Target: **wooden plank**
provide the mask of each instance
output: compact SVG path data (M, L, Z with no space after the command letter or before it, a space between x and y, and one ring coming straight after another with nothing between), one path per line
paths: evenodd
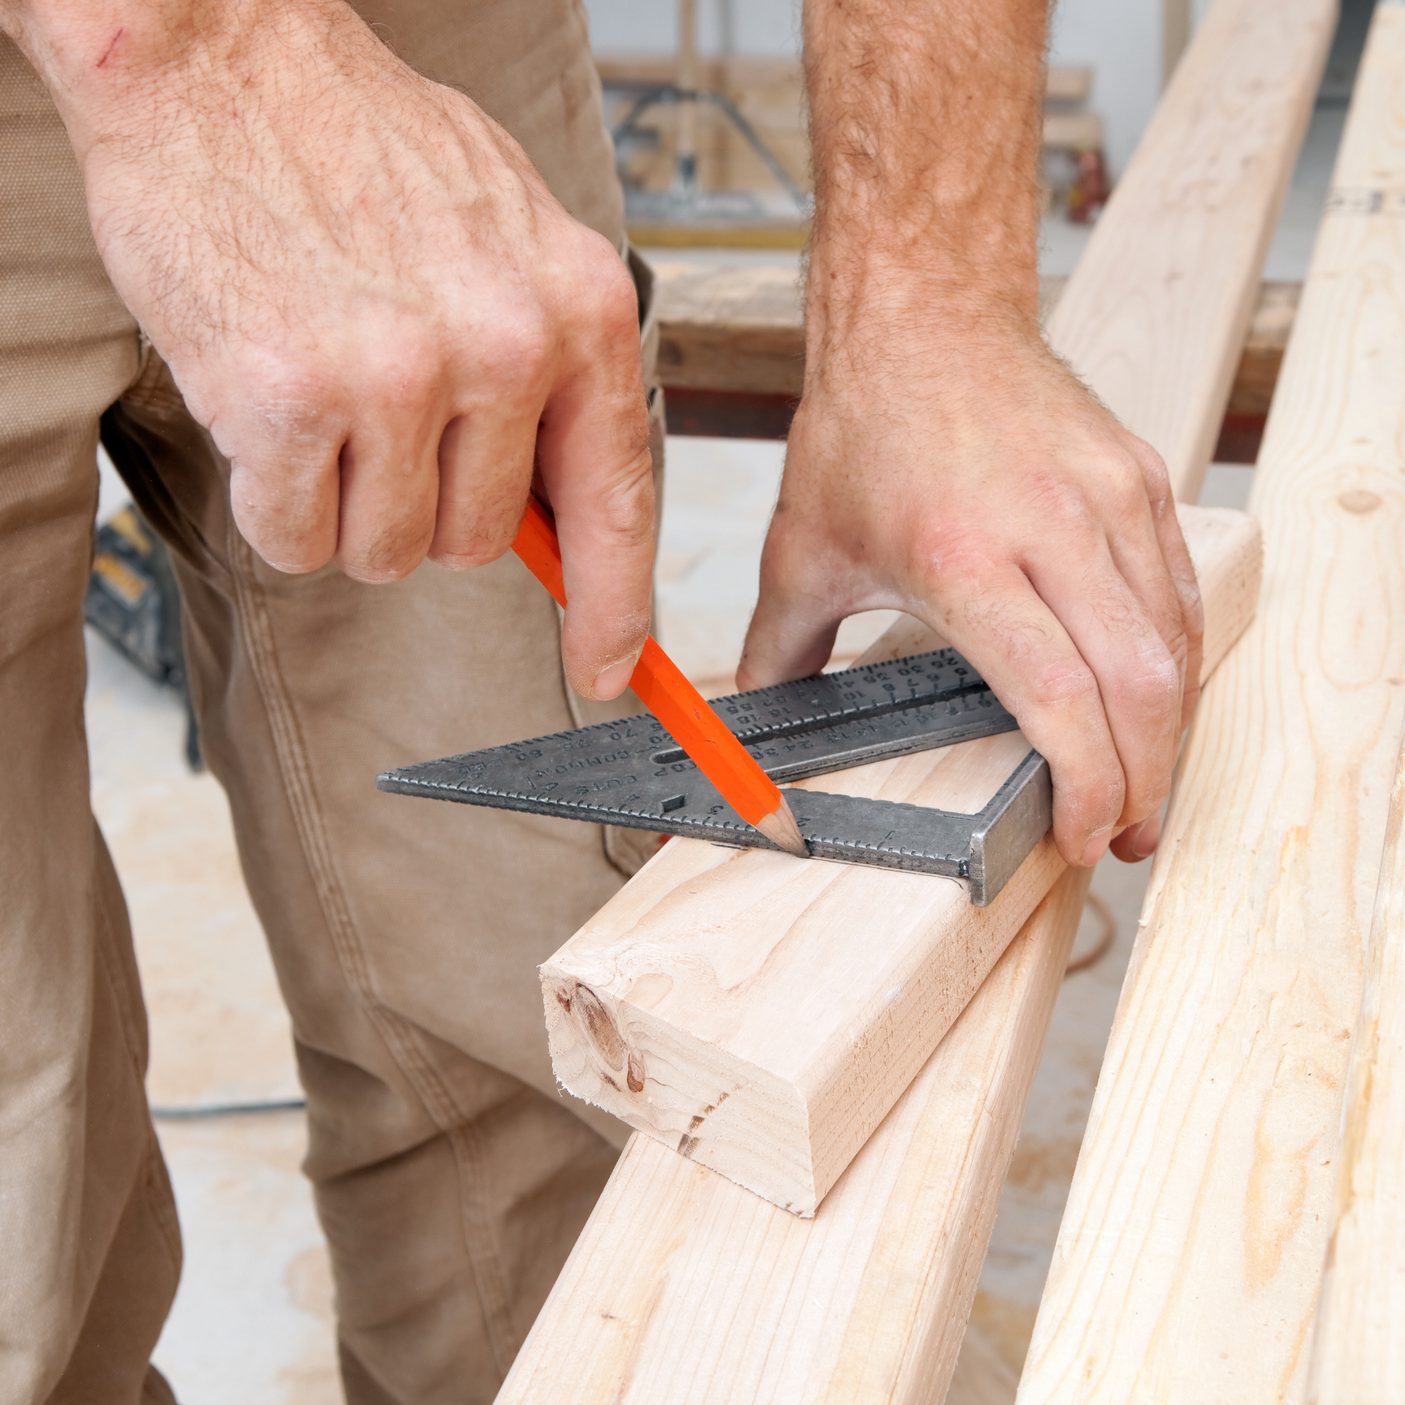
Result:
M1329 1247L1318 1316L1310 1399L1313 1405L1396 1405L1405 1398L1405 1168L1405 754L1402 750L1391 795L1386 842L1377 890L1361 1009L1356 1026L1345 1103L1335 1228Z
M733 395L798 398L803 383L804 355L800 290L796 268L788 265L703 265L664 258L655 260L660 332L659 368L671 406L683 403L682 391L726 392ZM1225 413L1240 422L1261 423L1267 413L1300 291L1295 283L1267 282L1260 287ZM1048 278L1041 281L1041 300L1047 312L1062 293L1066 279ZM712 412L718 423L693 431L727 434L724 404L718 402ZM788 414L778 425L779 434L788 423ZM755 417L748 424L756 433Z
M1193 25L1192 0L1162 0L1162 73L1165 80L1170 79L1188 44Z
M795 399L786 395L679 389L667 390L668 424L669 434L756 439L785 439L797 405ZM1252 465L1257 459L1266 417L1263 413L1225 414L1213 455L1213 463Z
M959 882L830 864L798 866L775 854L693 845L668 846L541 969L549 1041L556 1077L565 1089L793 1212L809 1216L930 1053L1063 866L1046 838L990 907L977 910ZM1029 748L1017 733L941 752L879 763L824 779L834 791L958 809L978 809ZM881 944L863 939L878 920L885 934Z
M783 1206L808 1215L894 1103L1063 866L1046 839L989 909L973 910L961 885L928 877L833 865L797 865L783 856L673 841L592 921L541 968L553 1063L563 1087ZM1253 283L1305 121L1333 10L1327 0L1295 0L1291 11L1256 0L1222 0L1205 24L1049 324L1051 340L1166 458L1179 492L1198 488L1248 316ZM980 805L1023 753L1016 734L823 778L816 786L955 809ZM883 941L863 941L877 914L882 914Z
M634 1136L508 1377L498 1404L577 1401L668 1405L672 1402L930 1402L940 1399L955 1362L999 1190L1087 888L1087 874L1066 871L894 1109L811 1220L795 1217L684 1160L649 1138ZM1207 509L1193 511L1209 619L1205 655L1212 667L1246 625L1258 590L1258 540L1243 514ZM901 628L876 645L877 653L904 653L915 641Z
M1338 1188L1339 1115L1405 706L1405 226L1405 7L1378 6L1250 501L1263 521L1267 558L1261 614L1203 699L1100 1080L1020 1392L1024 1405L1210 1399L1221 1405L1304 1398L1316 1304Z
M1046 70L1046 101L1062 103L1085 103L1091 96L1093 80L1093 69L1087 65L1051 65Z
M1046 838L990 908L974 908L964 886L949 880L838 865L795 865L779 855L686 845L687 867L660 855L541 969L549 1039L555 1072L563 1087L789 1210L810 1215L967 1003L1002 951L1065 866ZM982 804L1029 749L1018 733L929 754L878 763L814 781L814 786L958 808ZM1213 574L1216 560L1251 561L1256 531L1244 515L1187 507L1184 518L1192 553ZM1247 563L1234 581L1217 585L1215 639L1243 626L1251 581ZM880 913L885 936L878 950L861 936Z
M802 79L799 59L758 55L732 54L699 56L698 75L700 84L714 91L724 93L736 100L753 102L763 110L799 104ZM673 53L612 53L595 53L596 68L603 82L616 85L658 85L676 81L678 59ZM1093 72L1089 65L1051 65L1046 72L1046 99L1051 102L1072 103L1085 102L1091 95Z
M940 1401L966 1324L965 1313L948 1311L949 1299L972 1292L985 1247L963 1234L968 1218L991 1219L1009 1153L999 1133L1018 1120L1039 1040L1010 1041L1008 1030L1043 1026L1069 945L1023 938L1010 947L959 1023L811 1221L791 1216L640 1135L630 1142L503 1387L497 1405L616 1401L620 1405L695 1405L702 1402L803 1402L807 1405ZM1055 927L1067 933L1075 926L1083 880L1071 873L1043 901ZM980 1100L987 1112L972 1138L932 1133L969 1100ZM931 1257L909 1252L919 1238Z
M1096 113L1085 111L1049 111L1044 114L1042 143L1045 149L1075 153L1100 150L1103 142L1102 118Z
M1080 901L1078 874L1055 888L991 978L812 1220L795 1220L637 1135L510 1376L504 1401L693 1402L703 1400L890 1402L932 1405L946 1390L956 1329L965 1321L994 1214L994 1186L1008 1159L1033 1061L1026 1052L1043 1040L1041 1001L1054 993ZM1179 121L1247 84L1258 89L1267 137L1256 153L1239 152L1245 178L1237 199L1211 207L1216 220L1255 222L1265 233L1297 149L1293 133L1315 87L1333 15L1326 2L1279 11L1258 5L1259 22L1180 96ZM1163 346L1166 379L1146 376L1146 395L1176 397L1180 358ZM1172 457L1172 474L1181 483L1195 478L1195 466ZM1253 261L1238 268L1210 265L1218 277L1250 277ZM1219 406L1187 403L1186 414L1213 419ZM1243 16L1247 7L1221 2L1214 15ZM1103 271L1135 282L1136 266ZM1183 455L1196 436L1190 432L1174 445ZM1273 82L1255 69L1271 56ZM586 1376L597 1355L609 1364ZM1121 218L1116 198L1104 220ZM1213 318L1206 333L1227 330ZM1287 62L1294 39L1299 63Z

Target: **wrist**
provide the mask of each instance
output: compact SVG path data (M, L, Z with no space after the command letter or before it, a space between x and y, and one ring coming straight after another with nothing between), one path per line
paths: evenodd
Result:
M222 4L215 0L83 0L5 0L0 6L0 21L51 85L70 97L115 84L122 75L140 75L181 61L195 48L240 17L247 6Z
M871 252L835 259L815 251L811 257L806 286L806 390L810 389L813 376L850 365L862 377L876 367L911 362L946 365L958 360L985 360L1026 353L1031 346L1042 347L1037 269L1032 249L1027 259L990 259L982 266L958 259L936 260L929 255L909 261Z
M237 116L237 92L266 65L268 46L289 26L308 34L319 22L325 29L327 12L347 11L341 0L115 0L12 0L1 12L5 26L42 76L64 120L81 162L95 142L148 132L161 110L195 112L216 102L224 89L232 116Z

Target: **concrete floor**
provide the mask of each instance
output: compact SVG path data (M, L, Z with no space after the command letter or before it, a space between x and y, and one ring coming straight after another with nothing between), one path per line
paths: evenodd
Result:
M188 775L181 758L182 714L174 698L149 686L99 641L90 650L89 725L95 804L127 887L152 1025L151 1100L178 1115L230 1102L285 1100L297 1096L287 1024L257 926L241 886L222 795L210 777ZM183 1399L207 1405L321 1405L337 1401L328 1272L307 1189L296 1171L304 1137L298 1112L214 1117L164 1116L159 1125L180 1204L188 1256L183 1285L156 1357ZM1105 863L1094 884L1114 923L1111 944L1100 959L1067 980L1006 1189L973 1317L986 1377L1017 1378L1135 927L1146 870ZM669 446L668 494L660 562L660 633L690 673L724 687L734 664L754 591L757 554L780 470L779 445L676 439ZM1267 269L1271 277L1302 275L1343 114L1324 109L1314 122ZM1082 246L1081 231L1052 222L1043 241L1046 272L1067 272ZM1216 468L1207 485L1206 501L1242 503L1250 477L1244 469ZM856 652L882 623L872 618L845 626L840 652ZM1079 949L1097 945L1101 921L1089 918ZM110 476L104 482L104 514L121 498Z

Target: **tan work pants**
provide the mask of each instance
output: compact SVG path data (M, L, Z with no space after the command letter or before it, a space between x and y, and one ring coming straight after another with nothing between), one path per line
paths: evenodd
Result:
M546 1057L534 966L616 889L621 871L599 830L376 794L372 778L385 766L571 726L581 713L562 682L554 606L513 558L466 577L425 566L400 584L366 587L330 571L293 579L264 567L236 534L228 507L226 469L108 283L88 230L78 173L55 111L17 50L0 40L0 1403L122 1405L173 1399L148 1360L175 1289L181 1253L170 1191L144 1099L146 1027L122 895L90 809L84 733L82 604L91 555L99 429L140 505L171 546L183 592L189 665L207 759L229 795L244 868L292 1016L311 1129L307 1166L334 1263L343 1376L351 1401L465 1405L490 1399L612 1164L615 1148L555 1094ZM364 7L388 43L424 73L463 88L517 136L569 210L622 244L620 201L579 5L572 0L375 0Z

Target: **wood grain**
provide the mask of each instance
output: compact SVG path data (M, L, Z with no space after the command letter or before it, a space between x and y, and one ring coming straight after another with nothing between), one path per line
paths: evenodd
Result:
M499 1405L521 1402L615 1402L619 1405L695 1405L699 1402L929 1402L941 1398L953 1370L1005 1170L1087 889L1088 874L1066 870L889 1116L860 1153L813 1220L798 1218L690 1163L647 1137L633 1137L498 1397ZM1245 625L1257 591L1258 543L1239 513L1204 510L1202 581L1208 603L1207 660L1220 659ZM981 1383L992 1373L972 1371L952 1402L1010 1398L997 1372L989 1398ZM874 651L903 652L916 641L899 626Z
M1341 1107L1405 702L1405 222L1405 8L1378 7L1250 502L1263 521L1267 558L1261 614L1208 690L1187 752L1074 1181L1019 1398L1025 1404L1206 1400L1226 1404L1303 1399L1320 1280L1338 1192Z
M944 1396L994 1215L996 1198L1081 902L1082 877L1073 874L1057 885L812 1220L789 1216L643 1137L636 1136L510 1376L501 1399L508 1402L747 1402L930 1405ZM1213 124L1221 102L1232 116L1249 91L1276 120L1260 123L1261 147L1239 149L1239 199L1215 204L1197 244L1220 224L1258 229L1258 245L1233 240L1234 264L1215 260L1191 268L1188 278L1158 281L1168 299L1191 299L1206 311L1201 335L1237 347L1244 327L1223 311L1235 288L1251 284L1292 163L1334 17L1330 3L1221 0L1210 18L1233 26L1234 44L1207 22L1193 44L1174 105L1164 106L1157 123ZM1182 397L1175 373L1186 363L1182 350L1139 338L1144 396L1178 401L1193 424L1215 423L1228 384L1194 401ZM1167 460L1178 483L1194 482L1200 466L1186 460L1198 436L1179 435ZM1132 257L1099 271L1134 288L1156 269ZM1143 219L1115 195L1103 221ZM1197 219L1192 182L1181 218ZM1175 143L1162 140L1157 160L1170 161Z
M541 968L549 1040L556 1077L565 1089L783 1207L808 1216L813 1211L958 1016L1005 947L1065 867L1046 838L989 908L974 908L964 885L951 880L834 864L798 864L784 855L693 844L674 860L665 850ZM816 787L960 810L983 804L1029 749L1017 733L818 778ZM1251 518L1225 510L1185 508L1183 520L1206 598L1208 669L1248 622L1257 588L1259 545ZM902 630L885 647L919 642ZM881 922L881 942L864 939Z
M793 861L763 852L732 853L675 840L541 970L553 1063L562 1086L780 1205L808 1215L906 1086L1062 867L1050 842L1041 844L991 908L972 910L960 885L923 876ZM1163 451L1179 493L1197 491L1250 309L1251 292L1320 69L1333 8L1323 0L1295 0L1290 9L1258 0L1224 0L1208 17L1048 325L1050 337L1129 423ZM1022 749L1016 735L846 772L846 790L953 809L976 808L1010 770ZM862 940L881 913L882 940Z
M1390 801L1388 827L1373 916L1362 1002L1355 1029L1345 1103L1335 1228L1329 1245L1318 1315L1310 1398L1313 1405L1393 1405L1405 1399L1405 752L1402 748Z
M498 1397L499 1405L545 1402L616 1402L620 1405L860 1405L864 1402L940 1401L965 1326L965 1311L950 1310L957 1283L974 1283L985 1247L965 1232L970 1220L991 1220L1009 1152L1001 1131L1018 1120L1041 1040L1020 1031L1043 1030L1082 901L1083 876L1069 873L1043 901L1043 924L1065 934L1058 942L1023 938L1007 951L968 1009L812 1221L789 1215L642 1136L633 1137ZM935 1134L975 1103L985 1114L971 1136Z

